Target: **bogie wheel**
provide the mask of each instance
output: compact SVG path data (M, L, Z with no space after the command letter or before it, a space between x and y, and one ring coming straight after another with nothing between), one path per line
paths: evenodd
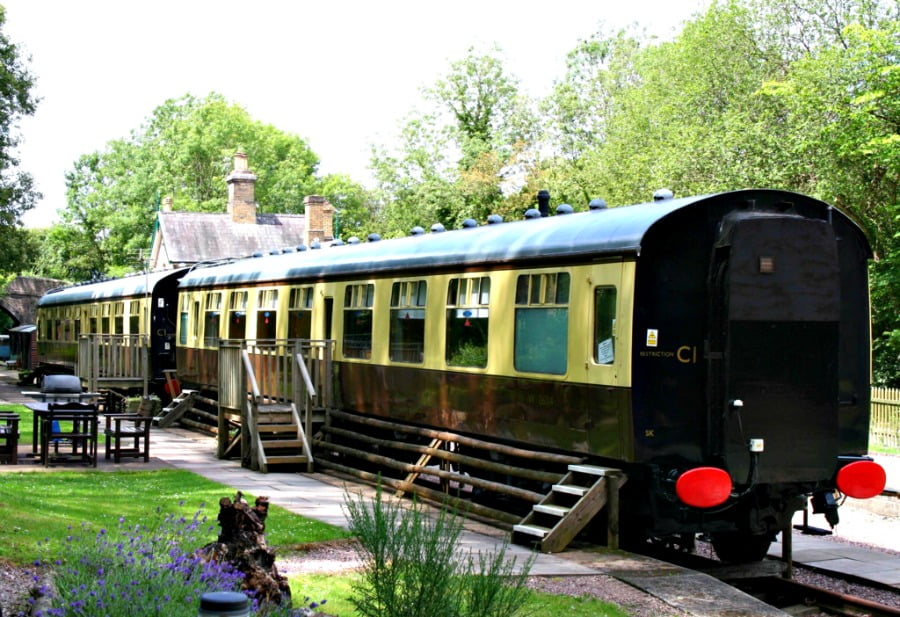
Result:
M712 543L715 553L722 561L730 563L747 563L759 561L765 558L772 540L768 534L757 535L735 532L717 534L712 537Z

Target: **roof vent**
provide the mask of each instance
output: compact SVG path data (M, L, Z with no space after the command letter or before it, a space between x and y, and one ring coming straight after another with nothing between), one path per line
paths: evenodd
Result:
M492 214L487 217L487 224L492 225L499 224L503 222L503 217L497 214Z
M310 245L310 249L316 250L321 248L321 244L319 238L314 238L316 239L313 239Z
M376 233L371 233L367 236L367 240L370 242L377 242L381 240L381 238L380 234Z
M673 198L673 192L668 189L660 189L653 193L653 201L661 201L668 200Z
M545 190L540 190L537 196L539 207L539 211L542 217L549 216L550 200L550 195L549 191Z
M256 258L261 258L263 255L263 253L259 251L255 251L251 256L251 257Z
M277 255L281 254L281 253L280 249L271 249L269 252L270 255Z
M330 245L331 247L342 246L344 245L344 241L339 238L335 238Z
M466 218L462 223L462 227L463 229L467 229L474 228L478 226L477 221L471 218Z
M303 252L307 250L307 247L303 244L301 244L296 246L296 250L299 252Z
M589 211L603 210L608 208L607 202L600 198L594 198L589 203Z
M431 232L434 233L440 233L445 231L445 227L440 223L436 223L431 226Z
M539 210L532 208L527 210L524 214L524 218L527 220L541 218L541 214Z
M563 204L559 205L556 209L556 215L563 215L572 214L574 211L573 207L569 204Z
M411 229L410 234L410 235L414 236L418 236L422 235L426 232L425 231L422 227L418 226L416 226Z
M347 243L350 245L356 245L360 243L360 239L355 236L351 236L353 237L348 238Z
M284 247L281 252L284 254L286 254L293 253L295 249L291 247Z

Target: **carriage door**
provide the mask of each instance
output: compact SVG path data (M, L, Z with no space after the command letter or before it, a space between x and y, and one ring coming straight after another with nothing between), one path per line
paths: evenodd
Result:
M827 222L788 215L744 213L727 222L718 243L712 276L713 298L713 327L720 331L711 333L710 342L718 341L724 354L711 347L710 362L711 393L710 408L722 442L719 446L735 482L744 483L751 469L748 443L762 438L765 449L758 456L757 483L818 479L831 473L837 454L838 359L840 296L837 249L833 229Z

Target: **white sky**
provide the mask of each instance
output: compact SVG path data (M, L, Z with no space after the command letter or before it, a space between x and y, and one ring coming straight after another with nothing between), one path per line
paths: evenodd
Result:
M472 46L482 50L500 46L507 71L518 78L528 94L543 96L564 73L565 54L603 25L614 28L635 23L654 34L667 38L708 1L702 0L458 0L442 3L426 0L144 0L0 0L7 10L5 34L32 56L29 66L38 80L36 92L42 99L34 116L22 120L21 166L32 174L44 197L39 206L24 216L27 227L50 226L65 203L64 175L80 155L103 149L108 141L129 136L163 101L190 93L200 98L214 91L245 107L253 118L304 138L321 160L320 173L346 173L359 182L371 183L367 170L371 143L390 143L407 113L422 102L421 87L429 86Z

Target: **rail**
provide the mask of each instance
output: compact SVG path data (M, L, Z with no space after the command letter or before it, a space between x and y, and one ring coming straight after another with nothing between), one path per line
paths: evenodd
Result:
M242 461L245 466L257 468L263 455L260 443L260 407L273 406L290 408L297 424L297 436L308 455L307 468L312 471L312 453L307 436L312 433L315 414L330 405L332 389L331 381L333 341L298 339L238 340L219 341L219 407L220 429L228 429L228 414L241 417L240 430ZM229 439L228 430L220 430L219 452L222 457L227 450Z
M138 384L142 386L144 397L148 395L151 372L148 337L140 334L83 334L78 341L78 359L75 373L85 382L90 391L97 391L101 388L118 385L129 386Z

